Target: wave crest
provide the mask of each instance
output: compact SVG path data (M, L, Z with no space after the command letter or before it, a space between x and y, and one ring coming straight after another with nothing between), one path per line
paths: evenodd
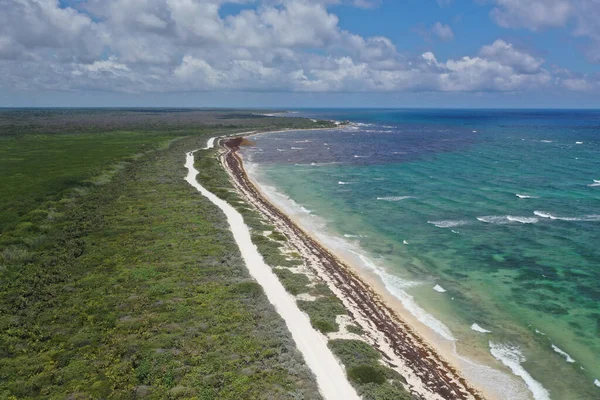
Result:
M432 224L439 228L447 228L461 226L466 225L470 222L469 221L463 220L442 220L438 221L427 221L427 223Z
M377 200L383 201L387 201L394 202L412 198L416 198L412 196L388 196L386 197L377 197Z
M524 369L521 364L527 360L518 347L509 345L497 344L490 341L489 344L492 355L506 366L511 369L514 375L518 376L523 379L529 389L532 393L535 400L550 400L549 392Z

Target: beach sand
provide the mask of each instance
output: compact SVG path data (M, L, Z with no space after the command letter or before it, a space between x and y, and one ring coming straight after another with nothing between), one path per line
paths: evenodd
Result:
M380 279L374 275L353 267L332 252L299 227L297 223L272 203L249 178L244 169L241 158L236 154L241 140L226 141L220 156L223 165L230 175L238 192L287 237L290 244L301 255L312 272L325 282L343 303L352 319L352 323L359 325L365 332L363 339L381 352L387 365L401 374L407 381L407 388L414 394L424 399L491 399L499 397L475 387L465 379L456 367L457 363L449 363L447 355L455 354L453 342L448 342L446 348L433 347L434 340L428 340L413 328L419 324L412 315L406 311L398 299L387 293ZM474 364L477 368L493 370L491 368Z

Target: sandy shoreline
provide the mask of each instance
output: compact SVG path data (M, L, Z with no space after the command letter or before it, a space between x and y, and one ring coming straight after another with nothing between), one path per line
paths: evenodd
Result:
M196 178L199 172L194 166L194 151L187 153L185 166L188 170L186 181L204 196L223 211L229 224L235 240L251 276L261 285L270 302L284 320L295 342L298 349L302 354L309 368L315 375L319 389L325 400L335 400L340 399L359 400L355 390L350 384L343 369L327 346L327 339L313 328L307 315L298 308L294 297L287 292L277 277L263 259L257 248L252 242L249 228L244 222L242 215L232 206L209 191L199 184ZM209 149L213 147L215 138L211 138L204 149Z
M303 257L308 267L327 284L334 293L341 299L354 323L359 325L365 332L362 338L381 352L387 365L399 372L408 382L407 388L415 395L423 399L476 399L493 398L474 388L460 373L456 367L448 362L432 345L413 329L413 321L409 322L395 310L398 299L385 295L387 291L378 277L360 275L344 261L334 255L310 235L301 229L296 222L269 201L247 175L240 157L236 153L237 149L234 144L221 153L221 162L233 179L235 187L245 199L253 205L282 232L286 235L290 243ZM453 352L453 347L442 352Z

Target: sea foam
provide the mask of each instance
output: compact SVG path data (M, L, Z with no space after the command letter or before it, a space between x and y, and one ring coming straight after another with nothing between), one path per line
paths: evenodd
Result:
M600 380L596 379L594 381L594 385L598 387L600 387Z
M477 323L473 323L471 326L471 329L474 331L481 333L491 333L491 331L483 328L479 325Z
M600 221L600 215L597 214L587 215L579 217L560 217L544 211L540 211L536 210L534 214L540 217L553 220L567 221L580 222L596 222Z
M377 197L377 200L394 202L401 201L406 199L415 198L412 196L390 196L386 197Z
M432 224L437 227L440 228L448 228L460 226L467 225L469 222L465 220L441 220L439 221L427 221L427 223Z
M433 289L434 290L437 292L441 293L445 293L446 291L447 290L443 288L443 287L438 284L434 286Z
M495 216L491 215L493 216L485 216L477 217L477 219L481 222L495 224L506 224L510 222L507 217L508 216Z
M533 224L539 222L538 218L531 217L517 216L508 215L506 216L486 216L476 217L481 222L492 224L507 224L513 222L518 222L524 224Z
M455 340L449 328L444 323L437 319L432 315L428 313L417 304L413 296L409 295L406 290L412 287L419 285L421 283L405 280L388 273L374 263L367 257L360 253L350 250L354 254L360 259L363 264L377 273L381 278L388 292L401 301L404 307L422 323L427 326L443 338L449 341Z
M490 341L489 344L491 353L496 359L500 361L506 366L517 376L523 379L529 389L532 393L535 400L550 400L549 392L524 369L521 364L527 360L518 347L494 343Z
M507 219L512 222L517 222L526 224L530 224L539 222L539 218L529 217L509 216L511 215L507 216Z
M551 344L553 350L557 353L565 357L567 363L575 363L575 360L567 353L553 344Z
M540 198L537 196L533 196L521 194L516 194L517 197L521 199L529 199Z
M594 180L593 179L594 183L587 185L590 187L596 187L600 186L600 180Z

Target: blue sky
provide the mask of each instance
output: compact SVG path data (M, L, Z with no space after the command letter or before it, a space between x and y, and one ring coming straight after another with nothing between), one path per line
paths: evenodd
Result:
M20 0L0 0L0 106L71 106L310 107L573 107L600 108L600 1L596 0L275 0Z

